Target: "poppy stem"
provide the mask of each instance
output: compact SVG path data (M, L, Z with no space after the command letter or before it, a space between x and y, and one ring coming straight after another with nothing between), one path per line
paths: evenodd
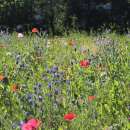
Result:
M71 122L69 120L67 123L67 130L70 130L71 126Z
M40 33L36 33L36 34L40 39L41 37Z

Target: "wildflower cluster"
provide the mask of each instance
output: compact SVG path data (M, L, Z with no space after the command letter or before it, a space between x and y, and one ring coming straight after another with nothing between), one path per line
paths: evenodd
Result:
M129 108L130 104L129 99L129 87L130 83L129 62L129 57L128 57L130 48L122 41L124 40L118 42L107 36L96 37L96 41L90 37L79 37L74 35L70 38L56 38L52 39L42 38L40 32L37 28L33 28L31 33L34 34L31 38L20 34L18 34L18 39L15 35L11 37L11 42L8 38L9 45L7 42L8 47L0 47L0 54L1 58L0 63L0 115L0 126L2 130L44 130L95 130L99 129L101 130L118 129L129 130ZM94 47L92 47L88 41L91 41ZM3 41L8 40L3 38Z

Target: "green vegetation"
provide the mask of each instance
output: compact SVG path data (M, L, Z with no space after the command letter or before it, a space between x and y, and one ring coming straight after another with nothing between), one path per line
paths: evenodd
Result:
M38 130L129 130L130 128L129 120L130 100L130 74L129 53L130 49L129 38L126 36L119 36L115 34L107 34L94 36L94 35L89 36L86 34L75 33L68 36L51 38L47 38L47 36L40 38L36 36L26 36L23 38L17 38L15 34L8 36L1 36L0 39L0 112L0 130L19 130L22 121L25 122L32 118L36 118L42 122ZM70 112L77 114L75 120L69 121L64 121L64 115ZM86 60L88 64L85 64L80 62Z

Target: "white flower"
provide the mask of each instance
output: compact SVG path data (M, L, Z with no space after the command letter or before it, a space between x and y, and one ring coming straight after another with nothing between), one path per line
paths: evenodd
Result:
M63 43L66 47L68 44L67 42L63 42Z
M21 33L18 33L18 38L23 38L25 36Z

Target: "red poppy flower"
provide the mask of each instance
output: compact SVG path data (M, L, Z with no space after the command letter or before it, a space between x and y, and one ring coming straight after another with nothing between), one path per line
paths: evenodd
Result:
M11 86L11 90L12 92L16 92L19 91L19 86L16 84L15 84Z
M39 31L37 28L33 28L32 31L32 33L38 33Z
M80 66L83 68L88 68L90 64L89 60L83 60L81 61L80 62Z
M88 101L91 102L97 97L95 96L88 96Z
M3 81L5 77L2 75L0 75L0 81Z
M69 113L64 115L64 120L69 121L71 121L76 118L76 114L72 113Z

